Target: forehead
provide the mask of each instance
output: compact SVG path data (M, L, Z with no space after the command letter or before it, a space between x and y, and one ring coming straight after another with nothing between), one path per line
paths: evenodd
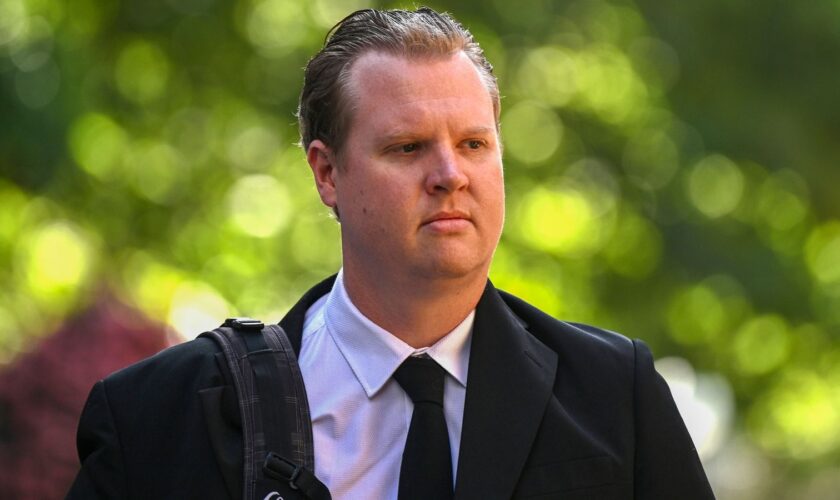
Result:
M404 119L411 119L410 114L422 114L436 108L445 109L451 105L463 111L477 112L493 119L493 102L489 91L485 85L477 68L463 51L437 56L398 56L380 52L369 52L361 56L351 67L346 88L352 115L378 114L400 108Z

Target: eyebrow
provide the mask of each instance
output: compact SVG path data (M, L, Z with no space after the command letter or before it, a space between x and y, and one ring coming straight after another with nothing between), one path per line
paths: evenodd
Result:
M408 130L397 130L392 133L387 134L381 137L378 142L389 143L407 139L411 139L416 138L417 134ZM495 133L496 129L492 127L480 126L476 126L465 129L460 133L463 135L482 135Z
M411 138L417 135L404 130L395 130L397 131L380 136L377 140L377 142L385 143L389 143Z
M479 135L495 133L496 129L493 127L478 126L476 127L472 127L465 130L464 133L467 135Z

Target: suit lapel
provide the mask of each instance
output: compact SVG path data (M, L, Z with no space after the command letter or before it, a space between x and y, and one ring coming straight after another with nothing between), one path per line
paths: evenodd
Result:
M535 437L551 394L557 367L557 355L532 336L505 304L489 280L487 286L477 306L471 348L466 397L455 492L455 499L488 498L507 498L511 497Z

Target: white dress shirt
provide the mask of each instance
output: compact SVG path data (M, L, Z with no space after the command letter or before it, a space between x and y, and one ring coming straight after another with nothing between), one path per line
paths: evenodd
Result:
M316 476L327 486L335 499L397 499L402 454L413 411L413 403L391 375L411 355L427 354L445 369L444 412L449 435L454 480L458 461L474 310L457 327L432 346L416 350L372 322L357 309L347 294L341 270L331 291L314 303L306 313L299 362L306 388L313 425Z

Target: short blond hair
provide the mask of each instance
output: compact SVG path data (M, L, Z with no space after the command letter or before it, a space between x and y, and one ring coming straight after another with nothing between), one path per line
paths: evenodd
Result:
M499 122L500 101L497 81L491 65L470 32L448 14L423 7L413 11L364 9L350 14L328 32L324 46L307 64L297 113L302 145L305 151L313 140L320 140L337 152L341 150L348 131L351 112L348 81L352 64L367 52L376 51L409 58L444 57L463 50L476 67L491 96L497 127Z

